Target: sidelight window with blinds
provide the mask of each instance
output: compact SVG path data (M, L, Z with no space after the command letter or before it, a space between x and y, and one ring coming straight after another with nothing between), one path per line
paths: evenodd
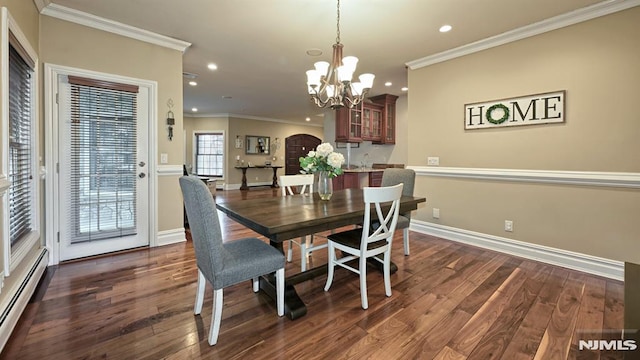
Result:
M70 178L66 180L71 199L68 211L72 233L71 243L100 240L136 234L136 176L137 134L136 117L138 87L134 86L79 77L69 76L71 109L70 124L70 152L66 155L67 163L70 168Z
M34 224L34 178L34 158L32 152L33 145L32 133L34 117L33 111L34 89L34 71L35 63L18 41L11 31L9 34L9 119L9 126L8 130L9 140L8 178L10 183L8 194L9 204L9 235L11 249L32 232Z

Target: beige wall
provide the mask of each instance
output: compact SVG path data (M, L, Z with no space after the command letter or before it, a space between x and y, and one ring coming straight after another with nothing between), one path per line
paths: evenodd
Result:
M318 126L309 126L270 121L257 120L233 117L199 117L197 118L185 118L185 130L186 144L185 151L187 164L191 165L193 161L193 133L197 130L224 130L226 135L227 155L225 171L226 175L223 183L229 187L240 187L242 176L241 171L234 168L237 156L246 163L250 162L255 165L264 165L265 161L271 161L273 165L284 166L284 150L286 137L297 134L310 134L323 139L323 128ZM244 141L246 135L266 136L270 137L272 145L277 137L281 147L277 149L273 147L270 155L246 155L243 148L235 149L235 140L238 135ZM248 185L271 183L273 174L272 169L253 169L247 171ZM277 171L279 176L284 174L284 168ZM274 156L276 160L272 161Z
M175 109L182 109L182 52L128 38L46 16L41 16L41 36L40 49L42 62L147 80L157 82L158 97L157 119L151 119L157 122L157 164L161 153L168 153L169 165L181 165L183 157L183 140L181 135L183 123L182 112ZM158 231L181 228L183 220L181 214L183 210L179 188L176 175L162 177L157 183L157 193L163 195L158 197ZM173 141L168 140L166 126L167 102L171 98L174 104L175 126L174 130L178 136L174 136Z
M640 124L636 105L640 91L640 48L637 37L640 32L640 7L625 11L409 72L409 164L426 167L426 156L440 156L440 166L451 167L621 172L640 173ZM640 191L621 188L463 180L420 176L416 185L416 194L427 197L427 205L417 212L416 219L616 260L640 262L640 221ZM566 122L561 124L526 126L497 129L465 131L463 126L464 104L546 92L566 89ZM514 221L514 233L506 233L503 229L506 218ZM431 219L431 210L434 206L442 212L439 220Z

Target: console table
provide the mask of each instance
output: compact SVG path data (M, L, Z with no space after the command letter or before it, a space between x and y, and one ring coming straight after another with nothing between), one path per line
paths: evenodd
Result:
M247 184L247 179L246 175L247 169L255 168L262 169L269 168L273 169L273 175L271 187L273 188L277 188L279 187L278 183L277 172L278 169L282 168L282 166L257 166L237 166L234 168L242 170L242 182L240 190L247 190L250 188Z

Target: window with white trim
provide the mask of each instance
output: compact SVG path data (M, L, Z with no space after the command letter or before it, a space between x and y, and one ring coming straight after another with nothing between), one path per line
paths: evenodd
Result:
M224 158L225 156L224 133L220 131L208 131L204 132L194 132L194 163L193 172L197 175L223 178L224 173Z
M8 74L3 80L3 103L7 110L3 114L3 138L4 147L3 172L6 176L9 184L3 203L6 228L4 230L2 247L4 251L4 271L6 276L16 267L39 240L38 199L38 155L36 97L37 56L25 37L4 7L2 13L2 31L7 33L8 44L2 47L2 58L7 60L3 65L3 73Z

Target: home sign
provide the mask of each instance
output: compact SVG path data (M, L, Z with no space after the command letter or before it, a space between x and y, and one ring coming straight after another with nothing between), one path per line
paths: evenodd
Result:
M465 130L493 128L526 125L557 123L561 123L565 121L565 90L553 92L519 97L478 103L468 104L465 105Z

